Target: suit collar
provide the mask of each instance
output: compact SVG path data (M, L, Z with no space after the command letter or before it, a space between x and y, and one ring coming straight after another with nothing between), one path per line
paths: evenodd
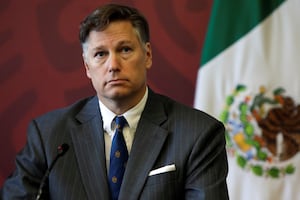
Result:
M164 103L158 94L156 94L149 88L148 98L146 104L146 105L141 118L144 118L148 120L154 124L159 125L163 124L167 119L167 114L165 111L165 105Z
M76 116L76 118L79 122L84 123L92 119L98 115L100 114L98 99L98 97L96 96L92 97L91 97Z
M107 175L105 153L104 135L102 125L102 120L99 108L98 99L96 96L89 100L77 115L76 118L81 124L71 130L71 134L74 147L75 154L79 168L79 171L89 200L90 199L109 199L109 191L107 181Z

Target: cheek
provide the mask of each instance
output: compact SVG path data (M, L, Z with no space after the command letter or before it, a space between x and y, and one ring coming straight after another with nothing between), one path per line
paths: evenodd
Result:
M103 77L99 71L94 70L90 70L89 73L90 74L89 77L92 84L94 88L97 92L100 92L105 87L105 83L104 82Z
M91 79L91 80L94 85L98 85L102 83L100 82L104 79L102 78L103 76L103 72L100 70L102 69L90 67L86 69L86 74L89 79Z
M96 68L89 68L86 72L88 78L92 80L94 82L101 82L102 78L100 78L104 76L102 71L100 69Z

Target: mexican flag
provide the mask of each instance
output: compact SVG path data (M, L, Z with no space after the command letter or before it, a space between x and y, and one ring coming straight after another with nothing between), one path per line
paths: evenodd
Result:
M231 200L289 200L300 199L300 69L300 0L294 0L235 0L231 1L215 0L213 6L197 79L194 106L214 116L223 122L226 128L226 135L229 169L227 182Z

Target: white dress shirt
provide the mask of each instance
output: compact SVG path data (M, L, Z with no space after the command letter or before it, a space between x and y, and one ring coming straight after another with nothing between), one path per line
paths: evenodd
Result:
M129 156L130 154L131 148L138 123L145 106L147 100L148 94L148 87L143 97L139 103L135 106L129 110L122 114L126 119L128 123L123 129L123 134L126 144ZM112 141L114 136L115 130L116 129L114 119L117 115L110 110L99 100L100 111L102 116L104 133L105 144L105 148L106 160L107 170L109 170L110 158L110 153Z

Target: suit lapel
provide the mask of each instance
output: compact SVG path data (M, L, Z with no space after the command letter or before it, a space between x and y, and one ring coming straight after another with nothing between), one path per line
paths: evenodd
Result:
M77 116L77 118L82 124L76 128L72 129L72 139L77 160L82 179L89 200L90 199L109 199L109 191L107 181L106 161L105 156L105 150L104 137L102 125L102 121L99 109L98 98L94 97L91 101L86 104L86 105Z
M163 104L159 101L155 99L156 95L149 89L149 96L144 110L138 125L133 144L127 165L120 193L119 199L122 200L134 199L138 199L149 173L153 166L160 152L167 137L168 132L163 127L166 123L167 117L164 111Z

